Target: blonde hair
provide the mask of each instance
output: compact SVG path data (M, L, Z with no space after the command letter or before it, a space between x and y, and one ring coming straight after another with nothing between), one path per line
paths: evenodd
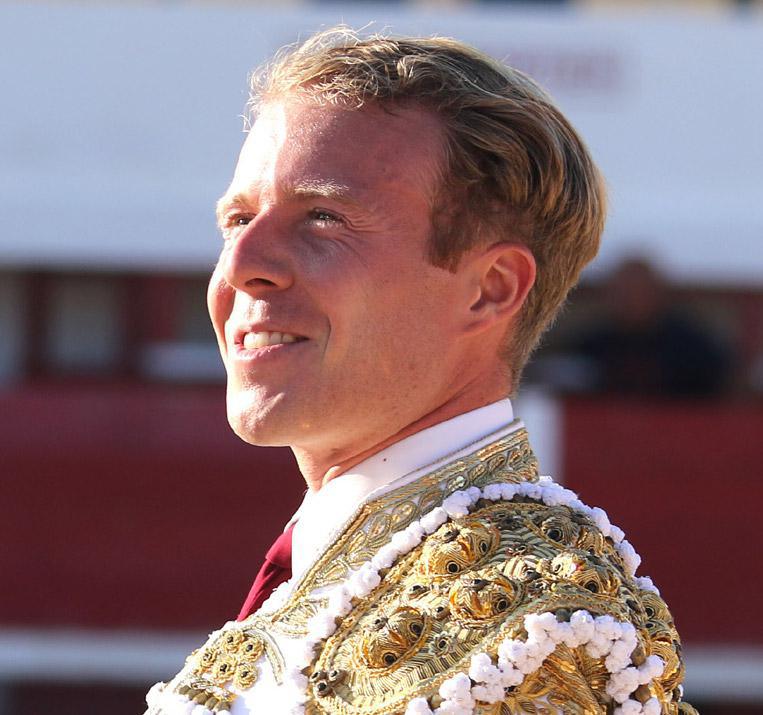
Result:
M440 117L444 130L445 142L440 184L433 206L430 257L434 264L454 270L464 252L482 242L519 241L532 251L538 267L536 281L508 338L505 354L512 372L512 385L515 390L522 369L541 336L556 315L583 268L596 254L605 219L605 195L602 178L582 140L545 92L529 77L456 40L445 38L395 38L376 35L363 38L345 27L322 32L284 53L253 77L250 110L255 114L260 103L291 93L304 93L312 100L360 109L365 105L422 107Z

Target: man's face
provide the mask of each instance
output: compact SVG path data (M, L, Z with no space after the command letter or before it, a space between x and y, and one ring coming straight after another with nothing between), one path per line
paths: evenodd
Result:
M235 431L247 442L264 445L288 445L340 454L355 444L367 447L407 426L447 400L459 377L456 303L464 299L455 274L432 265L427 258L432 203L443 149L440 121L426 112L409 110L389 112L371 106L355 112L290 99L266 104L244 144L232 183L218 209L224 240L221 256L209 287L209 307L228 375L228 416Z

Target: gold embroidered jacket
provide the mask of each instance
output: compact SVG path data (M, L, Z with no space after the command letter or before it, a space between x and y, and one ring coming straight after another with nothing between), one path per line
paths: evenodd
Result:
M630 562L635 554L600 510L592 510L537 473L537 465L523 429L362 506L340 537L321 554L297 584L286 586L245 622L227 624L189 657L183 670L169 684L157 684L148 695L149 715L188 713L305 713L309 715L429 715L508 715L516 713L693 713L692 707L681 701L683 673L680 640L669 611L650 580L636 577Z

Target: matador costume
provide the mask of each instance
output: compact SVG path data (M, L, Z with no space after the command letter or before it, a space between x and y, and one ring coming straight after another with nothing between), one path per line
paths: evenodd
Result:
M585 505L574 493L540 475L522 423L514 419L509 401L502 400L425 430L387 448L308 496L295 517L292 578L277 588L260 609L242 621L228 622L189 657L181 672L167 684L159 683L148 693L148 715L303 713L310 715L498 715L540 713L695 713L691 706L681 701L683 672L680 641L668 609L649 578L636 576L639 558L618 527L611 524L603 510Z

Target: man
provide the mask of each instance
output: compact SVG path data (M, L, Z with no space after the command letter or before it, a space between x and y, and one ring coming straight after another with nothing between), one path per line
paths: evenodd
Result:
M639 558L604 514L537 473L536 462L507 396L515 392L522 366L584 265L595 255L604 220L603 184L581 140L543 92L526 77L453 40L369 39L335 30L317 36L278 61L254 84L252 124L231 184L217 208L224 244L209 290L209 307L228 375L228 419L239 436L255 445L290 445L309 488L304 503L271 555L238 619L212 635L172 682L155 686L148 696L149 713L453 713L573 712L674 713L691 709L679 703L682 674L679 641L668 612L651 582L633 574ZM288 563L291 536L291 578L269 593Z

